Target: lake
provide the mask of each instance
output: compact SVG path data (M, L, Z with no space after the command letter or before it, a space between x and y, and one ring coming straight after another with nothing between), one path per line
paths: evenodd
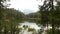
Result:
M25 21L20 23L19 24L19 28L21 28L21 32L18 34L33 34L31 33L39 34L40 31L41 33L44 34L47 32L44 32L48 29L49 29L53 28L49 25L48 27L46 26L44 26L40 24L39 25L34 22ZM34 31L30 31L28 32L29 27L30 28L35 30ZM25 28L23 26L25 25L25 26L29 26ZM42 31L43 32L41 32L41 31Z

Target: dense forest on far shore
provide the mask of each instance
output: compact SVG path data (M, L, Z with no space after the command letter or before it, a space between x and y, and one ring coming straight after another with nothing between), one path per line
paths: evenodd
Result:
M7 8L4 4L3 6L3 3L8 0L0 0L0 34L19 34L19 33L21 29L17 26L21 24L18 24L23 21L24 23L24 20L36 22L38 24L40 24L44 26L47 26L47 29L46 34L60 34L60 2L58 1L56 1L57 3L55 7L54 2L55 1L51 0L47 1L45 0L42 6L39 5L39 9L38 12L34 13L29 13L31 14L26 15L20 11L18 10L16 10L12 8L11 9ZM52 28L48 30L48 28L49 24ZM24 26L25 28L29 26ZM39 30L39 34L41 33ZM29 29L32 30L34 29ZM44 28L44 27L43 26L43 28Z

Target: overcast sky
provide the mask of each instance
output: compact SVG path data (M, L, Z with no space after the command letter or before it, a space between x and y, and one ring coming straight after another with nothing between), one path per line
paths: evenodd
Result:
M41 3L41 0L36 1L38 0L11 0L9 3L11 4L9 8L14 8L21 11L22 12L27 13L36 12L38 9L38 4L41 5L42 5L43 1ZM28 10L29 12L26 11ZM31 11L29 11L29 10L30 10Z
M34 12L37 12L39 8L38 9L38 4L41 5L43 5L44 0L41 2L41 0L36 1L38 0L9 0L11 1L6 3L10 3L11 4L9 8L13 8L19 10L24 13L27 14ZM59 1L60 1L60 0L57 0Z

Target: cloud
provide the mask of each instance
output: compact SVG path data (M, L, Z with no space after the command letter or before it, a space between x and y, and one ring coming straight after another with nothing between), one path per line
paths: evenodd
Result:
M28 9L37 10L38 8L37 1L35 0L11 0L10 4L11 3L10 9L11 8L13 8L18 9L18 8L22 10L23 9Z
M42 3L37 1L37 0L12 0L10 2L11 5L10 6L9 8L13 8L17 10L19 9L20 11L29 13L29 12L27 12L28 11L30 10L30 12L37 12L38 9L40 9L38 7L39 2L41 6ZM29 10L26 10L26 9L29 9ZM34 10L32 11L32 10ZM25 9L25 10L24 9Z

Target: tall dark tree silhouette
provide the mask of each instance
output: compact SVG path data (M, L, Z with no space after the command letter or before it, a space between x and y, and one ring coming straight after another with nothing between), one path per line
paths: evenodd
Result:
M44 23L42 24L47 23L48 24L48 22L51 23L52 27L52 34L55 34L54 30L55 32L55 27L53 26L55 26L54 22L55 24L54 20L55 18L54 17L55 13L54 15L55 10L54 1L56 0L47 0L49 1L45 0L43 6L40 6L40 11L39 11L41 14L41 23ZM47 25L47 26L48 26L49 25Z
M6 16L2 14L4 13L2 12L5 6L6 8L7 4L6 7L3 3L9 0L0 0L0 34L1 34L2 26L2 24L3 26L2 21L4 21L5 17L3 16ZM4 25L4 34L8 33L5 31L7 31L6 28L6 22ZM4 17L4 18L3 19L3 17Z
M2 0L0 0L0 34L1 32L1 27L2 23L1 25L1 20L3 16L2 11L3 10L2 7L4 7L2 3L1 4Z

